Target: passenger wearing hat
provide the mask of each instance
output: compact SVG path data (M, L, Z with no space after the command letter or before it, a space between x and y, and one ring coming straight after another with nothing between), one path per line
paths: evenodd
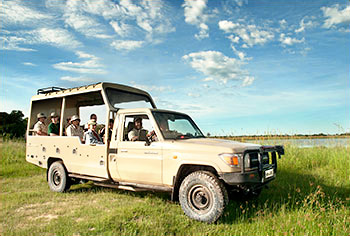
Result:
M148 130L142 129L142 118L140 117L135 117L134 120L134 128L128 133L128 137L129 141L146 141L146 137L147 131Z
M45 123L46 115L43 113L39 113L38 112L37 117L38 120L34 126L34 129L35 135L40 136L47 136L47 131L48 129L46 124Z
M109 134L108 137L108 141L111 141L111 139L113 124L114 120L112 119L109 120L108 130ZM106 129L107 131L106 127L102 128L99 133L100 135L104 140L106 143Z
M103 141L101 137L97 134L96 130L96 126L97 124L95 120L91 119L88 123L88 132L87 130L84 134L84 138L85 144L103 144Z
M52 112L51 115L51 121L53 121L49 124L48 129L48 135L51 136L58 136L59 134L60 125L59 122L59 116L54 112Z
M71 124L67 127L66 132L67 136L79 136L81 141L83 141L83 130L80 126L80 120L78 115L73 115L70 120Z

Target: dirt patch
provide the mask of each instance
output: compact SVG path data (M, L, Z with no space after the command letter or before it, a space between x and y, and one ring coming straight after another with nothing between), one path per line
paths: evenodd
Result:
M34 204L29 204L21 207L15 210L16 213L23 213L21 212L31 213L36 212L38 209L43 207L43 206L47 207L45 206L52 206L55 204L51 202L45 202L47 203L43 203L39 204L40 203Z
M58 217L58 215L48 214L45 214L32 218L34 220L41 219L45 220L50 221L54 219L57 219Z

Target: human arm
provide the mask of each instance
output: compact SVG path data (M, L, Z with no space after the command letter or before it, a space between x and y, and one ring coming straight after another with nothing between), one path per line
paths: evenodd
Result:
M137 141L139 137L137 134L136 130L132 129L134 130L132 130L128 133L128 137L129 141Z
M46 128L45 130L45 125L41 123L37 122L34 126L34 129L33 129L37 135L44 136L48 135L47 132Z

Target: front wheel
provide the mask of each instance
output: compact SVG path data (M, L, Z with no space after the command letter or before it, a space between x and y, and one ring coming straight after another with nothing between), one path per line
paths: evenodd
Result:
M63 161L57 161L53 163L52 163L48 171L48 183L51 190L55 192L63 192L69 189L70 187L70 180L68 176L68 174L62 162Z
M181 184L179 191L179 201L184 212L187 216L193 219L209 223L215 222L222 214L224 211L224 209L228 202L228 196L227 191L225 187L215 175L210 172L206 171L198 171L192 173L185 178Z

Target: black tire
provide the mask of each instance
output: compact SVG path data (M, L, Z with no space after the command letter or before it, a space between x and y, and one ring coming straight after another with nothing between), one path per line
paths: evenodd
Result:
M55 192L63 192L69 189L70 187L70 179L62 161L55 161L57 162L52 163L50 167L49 166L48 177L48 183L51 190Z
M205 222L210 223L214 222L223 214L225 207L229 202L227 191L223 184L215 175L208 171L198 171L192 173L185 178L181 184L179 191L179 201L184 212L188 217L196 220Z

